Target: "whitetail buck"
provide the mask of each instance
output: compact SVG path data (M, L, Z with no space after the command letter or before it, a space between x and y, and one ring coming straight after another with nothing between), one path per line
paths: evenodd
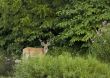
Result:
M38 48L28 47L23 49L23 58L27 58L32 57L41 56L45 55L48 51L48 47L50 44L50 42L48 40L47 43L45 43L41 40L39 38L39 42L40 41L42 46L44 47L42 48Z

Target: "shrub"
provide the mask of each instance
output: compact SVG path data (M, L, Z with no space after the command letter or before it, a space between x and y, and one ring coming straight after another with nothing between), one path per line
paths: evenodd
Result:
M0 55L0 76L2 74L3 68L3 55Z
M15 78L109 78L110 76L110 71L109 71L110 69L108 65L106 64L104 64L98 61L94 58L88 57L87 59L79 57L72 57L72 56L68 54L63 54L65 55L61 55L53 57L48 55L43 58L36 58L30 59L27 61L25 61L20 64L16 66Z
M20 54L21 49L28 46L36 47L40 45L39 44L38 38L45 40L48 38L51 38L53 44L54 42L56 45L60 45L73 46L74 44L79 45L81 45L77 47L80 47L83 43L87 43L88 40L93 37L94 33L94 29L95 31L97 27L100 28L101 21L106 20L110 20L110 4L109 6L110 1L108 0L101 0L103 1L97 0L0 0L0 47L2 47L5 51L8 54L12 53L16 54ZM79 43L81 42L82 44Z
M12 75L14 63L14 60L12 58L4 56L5 55L0 55L0 76L13 76ZM1 78L2 77L0 77L0 78Z
M93 43L91 47L90 46L90 51L92 54L93 55L94 55L100 59L106 62L110 62L110 27L109 26L107 27L104 28L104 27L100 30L102 30L102 35L100 36L97 35L95 38Z
M72 55L76 55L75 54L76 51L73 51L75 50L70 47L65 46L61 47L57 46L53 46L52 49L50 46L50 49L48 53L49 55L56 56L67 53L68 52L72 54Z

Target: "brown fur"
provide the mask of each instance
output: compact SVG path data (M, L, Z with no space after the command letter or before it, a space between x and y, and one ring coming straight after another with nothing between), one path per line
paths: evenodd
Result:
M39 56L41 56L45 55L48 51L48 47L50 44L51 43L47 41L47 43L46 43L39 39L39 41L40 41L42 46L44 47L42 48L38 48L28 47L23 49L23 58L33 57L41 55Z
M23 56L28 55L31 57L38 55L44 55L44 48L39 48L27 47L28 48L24 48L23 51Z

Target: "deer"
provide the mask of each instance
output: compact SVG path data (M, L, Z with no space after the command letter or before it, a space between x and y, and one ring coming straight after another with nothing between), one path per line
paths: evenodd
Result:
M43 47L42 49L42 47L40 48L27 47L23 49L23 58L29 59L28 58L30 57L43 56L48 52L48 47L50 44L50 42L48 40L46 43L44 42L40 39L39 40L40 42Z

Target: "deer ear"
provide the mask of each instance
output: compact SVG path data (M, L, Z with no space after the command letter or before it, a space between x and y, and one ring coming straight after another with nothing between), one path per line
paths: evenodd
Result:
M40 38L39 40L42 46L45 46L45 44Z
M42 44L40 45L45 46L45 43L43 42L40 43Z

